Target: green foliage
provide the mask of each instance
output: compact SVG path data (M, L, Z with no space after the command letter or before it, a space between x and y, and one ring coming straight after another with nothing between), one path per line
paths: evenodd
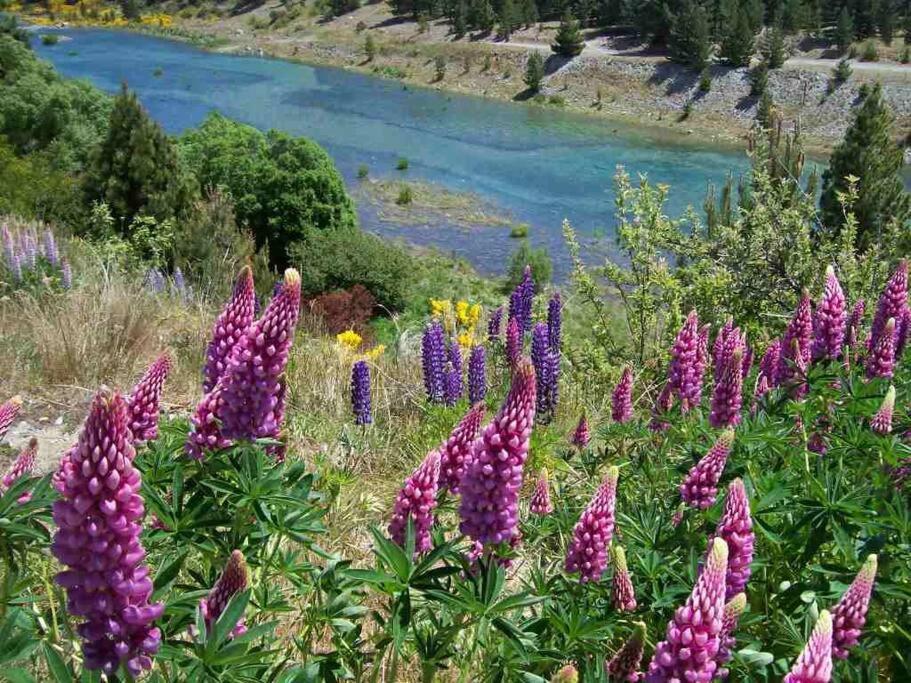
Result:
M767 87L761 94L757 105L756 116L756 120L760 127L767 128L772 124L775 111L774 102L770 91Z
M840 53L843 54L850 48L855 38L855 30L852 16L847 5L843 6L839 15L834 35L834 41Z
M545 75L544 66L544 60L540 52L536 50L531 52L526 62L525 72L523 80L529 90L535 93L539 92L543 80Z
M533 248L527 239L523 238L518 247L513 253L510 259L505 286L505 291L511 291L522 281L525 267L530 265L537 292L541 290L551 279L553 268L549 254L544 247Z
M893 4L892 0L879 0L879 5L876 19L878 32L880 37L885 45L891 45L894 37L896 10Z
M441 81L445 78L446 68L446 60L442 55L438 55L434 58L435 78L437 82Z
M836 66L833 72L833 78L837 84L842 84L848 80L852 74L852 70L850 63L847 59L841 59Z
M50 46L56 45L59 41L59 36L56 34L41 34L41 41L43 45Z
M726 30L722 38L719 53L720 58L731 66L740 67L749 66L754 48L755 37L746 12L738 9L738 5L733 3L733 15L728 20Z
M369 168L366 164L362 164L358 166L357 175L358 179L366 179L369 175Z
M409 166L408 158L403 157L399 157L396 163L396 170L403 171L407 170Z
M766 29L760 40L760 52L769 69L774 69L781 68L784 64L787 58L787 52L784 34L779 26L773 25Z
M15 214L25 217L74 224L80 220L82 212L81 196L77 182L69 175L57 169L44 153L37 153L24 157L17 157L10 146L0 137L0 215Z
M677 12L672 15L670 33L668 43L671 59L697 70L702 70L707 65L712 53L712 46L708 19L704 8L693 0L683 0Z
M521 9L511 0L502 0L497 22L498 26L497 34L500 39L508 41L512 33L521 25L522 21Z
M16 17L2 12L2 6L0 6L0 36L6 35L22 43L26 46L30 46L30 36L29 32L19 26Z
M365 52L366 60L369 62L373 61L376 57L377 51L375 40L372 33L368 33L365 38Z
M411 205L413 199L413 192L411 186L406 184L403 184L400 189L395 203L401 206Z
M578 21L573 17L571 13L567 10L562 19L553 43L551 45L551 49L554 53L562 56L571 58L581 54L585 45L584 40L580 31Z
M711 90L711 74L707 66L700 74L698 88L701 93L709 93Z
M879 54L876 45L872 40L869 40L864 43L861 55L861 60L868 62L875 62L879 60Z
M766 92L768 88L768 77L769 71L768 66L763 60L751 70L749 75L750 85L750 95L754 97L762 97Z

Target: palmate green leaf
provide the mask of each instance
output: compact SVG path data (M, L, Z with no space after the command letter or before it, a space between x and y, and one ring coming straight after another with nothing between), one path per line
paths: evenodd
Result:
M153 583L155 592L152 597L154 599L158 593L167 587L178 575L189 552L187 549L182 551L178 551L177 555L168 562L160 567L154 578Z
M0 680L6 681L9 683L36 683L36 679L27 670L18 668L0 670Z
M41 644L43 657L49 671L57 683L71 683L75 678L73 671L64 662L57 651L49 643L45 642Z
M374 527L370 530L374 540L374 553L384 565L394 572L399 581L407 584L411 574L412 565L411 561L402 548L389 539L377 528Z

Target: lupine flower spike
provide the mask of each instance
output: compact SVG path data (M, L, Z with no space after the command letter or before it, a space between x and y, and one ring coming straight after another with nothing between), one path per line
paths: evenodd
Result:
M514 318L510 318L507 324L506 337L506 356L509 367L513 368L518 364L522 351L522 334L518 322Z
M480 345L476 345L472 347L469 358L468 373L468 391L470 404L474 404L484 401L486 394L487 383L486 376L486 352L484 347Z
M743 377L742 368L742 362L743 348L738 346L729 357L723 361L723 370L715 385L712 398L709 419L710 424L715 428L734 427L741 422L742 390Z
M415 555L429 551L432 545L430 532L433 522L433 512L436 506L440 465L440 453L432 450L406 480L396 499L393 516L388 529L391 539L400 546L405 547L408 518L412 519L415 537Z
M700 332L696 311L692 311L678 334L672 347L668 383L673 391L677 393L681 400L681 410L685 413L699 404L701 400L702 384L702 375L700 361Z
M746 606L746 594L741 592L734 596L725 604L724 608L720 638L720 645L717 660L720 667L732 659L732 653L736 643L735 633L739 619ZM726 678L728 674L727 669L719 669L718 674L721 678Z
M615 544L612 548L611 554L613 559L613 576L611 594L611 602L614 609L621 611L634 611L637 606L634 589L627 565L625 552L622 546Z
M442 325L439 321L435 320L425 328L422 339L422 363L425 388L428 399L431 403L441 403L444 397L446 380L445 375L446 352L445 341L445 333Z
M20 410L22 403L22 399L18 396L14 396L0 406L0 437L2 437L13 423Z
M445 388L445 397L447 405L453 405L462 397L463 391L463 360L460 346L456 341L452 341L449 345L447 354L447 358L449 362L449 371Z
M844 341L846 322L846 299L831 264L827 269L823 295L815 310L812 355L813 360L830 359L835 360L840 357Z
M895 340L895 333L896 322L895 318L890 318L886 323L878 339L874 344L866 364L866 375L870 380L878 377L889 378L893 376L896 355Z
M128 399L131 419L130 426L134 441L138 443L154 440L158 434L159 404L163 386L172 368L172 361L169 354L164 353L151 364L143 376L133 389Z
M531 357L535 370L536 376L537 396L536 413L539 421L546 422L552 417L555 406L555 397L558 378L555 374L552 359L553 353L550 346L548 329L546 323L536 323L533 328L532 336Z
M874 350L882 339L885 327L889 319L894 319L896 324L891 334L894 338L900 336L901 331L897 326L899 322L904 320L904 312L908 305L908 264L907 260L902 260L896 270L890 278L879 298L873 320L870 335L870 346ZM901 349L896 349L899 356Z
M504 404L497 415L483 430L472 451L472 458L461 481L460 531L485 546L511 542L518 534L518 498L522 483L524 465L528 455L530 437L534 424L536 393L535 374L530 362L521 360L514 373L511 388Z
M254 320L255 294L252 270L246 265L241 271L236 281L231 299L225 306L213 326L206 354L203 389L206 393L212 390L226 370L228 359L235 345Z
M579 421L572 435L571 441L573 446L574 446L581 450L585 448L590 441L590 430L585 412L580 417Z
M561 353L562 313L562 303L560 294L557 292L553 294L548 303L547 322L549 347L552 352L557 354Z
M861 298L856 301L853 308L846 327L845 342L848 347L852 351L856 349L860 340L860 331L865 311L865 301Z
M579 573L581 582L599 581L606 567L608 551L614 530L616 497L619 469L614 465L609 470L602 484L574 527L572 541L566 557L565 566L567 573Z
M472 454L472 445L477 437L486 407L481 402L473 406L457 425L440 449L440 461L439 488L455 494L459 493L461 479Z
M891 433L892 427L892 421L896 394L894 386L890 386L881 406L871 421L871 427L874 432L881 434L887 434Z
M710 450L692 467L679 488L682 499L691 507L701 509L707 509L714 504L719 480L723 472L733 441L734 435L733 430L726 430L717 440Z
M830 683L832 672L832 618L829 612L824 610L820 613L815 626L808 642L789 673L784 678L782 683Z
M20 453L7 472L0 481L0 493L12 487L20 478L30 476L33 471L38 450L38 439L32 438L27 445ZM31 492L26 491L19 497L17 502L22 505L31 499Z
M805 290L797 308L782 337L774 385L778 386L791 381L795 376L801 367L805 367L810 358L810 344L812 336L812 304L808 294Z
M750 577L754 546L754 535L748 497L742 480L738 478L730 483L725 499L723 514L716 527L713 537L719 537L726 541L729 552L726 582L725 600L729 600L739 593L743 592Z
M716 675L718 654L723 621L725 582L728 555L726 543L718 537L711 541L703 570L684 606L678 608L667 627L666 639L657 645L645 680L651 683L664 683L672 681L688 681L709 683Z
M231 440L226 438L222 433L218 416L220 410L223 387L219 384L210 392L206 393L197 405L190 419L191 427L185 447L187 454L194 459L201 460L206 450L219 450L231 446Z
M776 339L770 343L764 354L759 366L760 378L765 377L769 387L773 387L777 386L777 371L781 350L781 340Z
M126 401L118 394L103 390L94 399L77 445L71 450L61 498L53 505L53 517L58 528L51 548L53 555L68 568L57 575L56 580L68 593L68 612L85 620L77 629L82 641L85 667L113 674L123 663L134 678L151 667L151 658L158 650L161 634L152 624L163 613L163 604L149 604L153 588L148 568L143 563L145 552L140 541L141 521L144 514L140 474L133 466L134 451L129 426L129 411Z
M493 341L499 339L501 335L503 307L501 306L492 311L488 320L488 340Z
M351 388L351 395L352 407L357 425L367 425L372 422L370 376L369 368L365 360L357 360L352 367Z
M631 419L633 414L632 395L633 377L632 370L626 366L617 385L612 393L612 408L611 415L614 422L621 423L627 422Z
M207 631L211 633L212 628L232 598L247 589L249 581L249 574L244 556L240 550L233 550L231 555L221 575L206 598L201 599L199 606L200 611L205 621ZM246 632L245 619L241 617L231 631L230 637L237 637Z
M553 506L551 502L549 487L548 473L545 467L540 473L533 493L530 502L529 510L533 514L541 516L545 516L553 513Z
M857 645L866 620L866 616L877 570L877 558L876 554L870 554L850 586L839 601L832 614L833 626L833 639L832 646L834 656L841 659L847 658L849 650Z
M633 633L620 649L606 665L606 670L610 681L618 683L624 682L633 683L642 680L643 675L640 669L644 649L646 630L644 622L635 622Z

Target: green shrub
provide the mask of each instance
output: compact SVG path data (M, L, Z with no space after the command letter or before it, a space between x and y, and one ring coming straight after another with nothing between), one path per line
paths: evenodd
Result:
M357 175L358 179L366 179L369 174L369 169L366 164L362 164L358 166Z
M396 169L400 171L404 171L408 169L409 165L408 159L404 157L400 157L397 161L396 165Z
M413 192L411 186L407 185L402 185L396 199L396 204L401 206L410 205L413 200Z
M861 54L861 60L868 62L875 62L879 60L879 54L876 45L872 40L869 40L864 43L863 50Z
M510 231L510 237L516 239L527 238L529 231L529 225L526 223L520 223L512 227Z
M539 291L549 283L552 275L553 267L548 251L545 247L533 248L527 239L523 239L511 257L507 272L506 291L512 291L523 279L525 266L530 266L537 291Z
M711 89L711 74L707 68L702 70L700 77L698 88L701 93L709 93Z
M41 40L42 44L48 46L52 46L58 44L59 40L59 36L56 34L41 34Z

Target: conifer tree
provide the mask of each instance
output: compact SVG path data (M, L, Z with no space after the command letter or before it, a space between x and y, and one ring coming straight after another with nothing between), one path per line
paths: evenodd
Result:
M749 66L753 51L754 43L754 35L750 27L749 20L744 11L740 11L735 4L734 9L734 15L731 19L727 32L723 35L718 55L727 63L736 67Z
M878 0L853 0L853 15L855 34L857 38L862 39L871 37L876 34L877 22L877 14L876 9Z
M521 22L525 28L529 28L538 21L539 17L537 5L535 0L522 0L520 13L521 15Z
M894 21L895 9L891 0L880 0L879 9L877 19L877 24L879 35L885 45L891 45L894 35Z
M503 40L508 41L513 31L517 28L520 23L518 12L513 0L502 0L500 12L498 19L498 37Z
M669 47L671 58L678 63L684 64L698 70L705 68L711 56L712 48L708 21L704 8L692 0L683 0L679 10L672 18L669 40Z
M826 230L839 231L846 221L837 195L846 191L849 185L848 176L856 178L857 199L852 208L858 222L857 247L864 249L879 241L880 236L893 222L906 231L911 214L909 195L905 190L902 176L903 152L893 139L893 116L882 95L881 85L876 84L864 99L842 141L833 151L828 168L823 175L823 189L820 201L822 221Z
M534 50L530 55L526 63L525 73L523 79L529 90L534 93L538 93L545 75L544 66L544 59L539 51Z
M568 10L567 10L562 19L554 42L551 46L551 50L555 53L567 57L574 57L578 55L583 51L585 43L579 28L579 24Z
M467 32L467 20L468 10L465 0L458 0L454 9L453 28L453 32L457 39L464 37Z
M473 0L470 10L469 17L470 24L478 30L486 34L491 32L495 23L495 16L493 8L489 0Z
M772 123L774 111L774 103L771 94L767 87L761 95L757 105L756 118L758 124L763 128L768 128Z
M760 51L769 69L776 69L782 67L787 57L784 34L780 27L776 24L767 27L760 41Z
M853 20L847 6L843 6L839 15L834 36L834 40L840 54L844 54L849 49L855 38L855 30Z
M742 8L745 11L750 23L750 26L754 34L758 33L762 27L764 18L765 10L762 0L744 0Z

